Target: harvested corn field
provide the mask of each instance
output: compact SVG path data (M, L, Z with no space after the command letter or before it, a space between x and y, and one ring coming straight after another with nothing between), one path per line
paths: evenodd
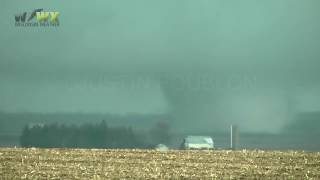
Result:
M312 153L288 151L289 152L271 151L246 151L248 150L234 151L221 150L217 151L180 151L176 150L168 151L140 150L111 150L67 149L39 149L31 148L27 149L19 148L2 148L0 151L0 175L1 179L100 179L119 178L128 179L137 178L139 179L152 178L156 179L179 178L195 179L200 178L204 179L227 178L264 178L320 179L320 153Z

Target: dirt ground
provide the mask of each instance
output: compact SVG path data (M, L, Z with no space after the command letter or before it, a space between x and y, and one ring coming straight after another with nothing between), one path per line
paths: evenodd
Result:
M184 151L172 150L168 151L142 150L113 150L81 149L41 149L31 148L27 149L21 148L0 148L0 179L108 179L112 178L119 179L223 179L305 179L320 179L320 153L297 152L293 151L282 152L278 151L250 151L246 150L236 151L221 150L215 151Z

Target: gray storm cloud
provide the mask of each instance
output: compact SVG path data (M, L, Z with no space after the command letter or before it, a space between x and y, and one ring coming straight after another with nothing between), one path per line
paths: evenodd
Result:
M148 1L144 0L130 1L98 1L94 2L76 1L69 1L62 4L32 0L27 2L5 0L1 6L0 79L3 87L0 91L1 109L11 111L25 111L48 112L73 111L115 113L137 112L144 113L171 113L173 118L172 122L176 128L187 129L191 128L205 130L226 128L232 123L238 124L246 131L258 131L277 132L299 111L319 111L320 105L315 99L320 97L319 91L320 25L319 0L304 1L290 0L279 1L275 0L263 1L246 0L212 1L204 0L198 1L184 0ZM60 12L60 28L32 28L14 27L14 14L26 11L31 12L37 7Z

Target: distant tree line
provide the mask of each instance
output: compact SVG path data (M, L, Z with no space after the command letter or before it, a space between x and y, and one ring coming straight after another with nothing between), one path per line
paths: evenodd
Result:
M93 124L71 125L57 124L57 123L46 125L41 125L25 126L20 139L20 143L22 147L31 147L54 148L150 148L159 143L169 143L170 140L169 127L166 123L160 122L156 124L148 133L139 133L135 132L129 127L109 127L105 121L100 122L102 123Z

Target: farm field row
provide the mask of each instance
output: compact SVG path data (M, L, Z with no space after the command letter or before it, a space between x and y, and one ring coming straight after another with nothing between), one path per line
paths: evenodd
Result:
M272 179L276 178L309 179L320 179L320 152L315 152L311 153L307 152L285 151L261 151L257 150L253 151L244 150L236 151L223 150L203 151L186 151L174 150L166 151L144 150L120 150L88 149L48 149L26 148L0 148L0 179L97 179L120 178L129 179L136 178L140 179L151 178L157 179L178 178L209 179L232 178L268 178Z

